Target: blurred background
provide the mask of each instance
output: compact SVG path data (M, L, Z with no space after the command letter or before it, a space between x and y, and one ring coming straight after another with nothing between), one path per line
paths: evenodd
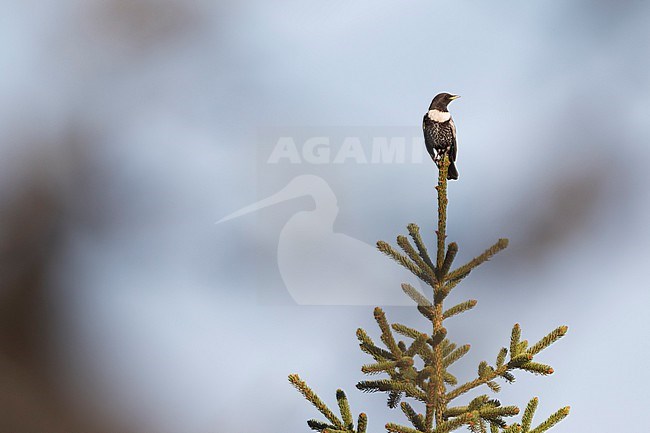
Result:
M283 189L297 175L319 176L329 187L335 225L328 229L370 246L378 239L392 241L411 221L421 225L426 240L433 241L435 171L430 160L366 165L353 158L338 164L268 164L269 146L279 134L307 136L386 135L396 128L417 132L431 98L441 90L463 95L450 106L458 127L460 180L450 185L449 239L460 243L459 262L465 262L501 237L510 237L510 248L465 279L451 300L478 299L478 308L450 324L450 338L474 348L453 370L462 378L471 379L479 360L493 361L515 322L522 324L524 338L535 341L560 324L569 324L569 335L539 357L557 372L548 378L522 375L498 397L506 404L524 405L532 395L541 397L537 421L569 404L573 412L553 432L639 431L639 416L650 404L645 356L650 354L647 269L650 252L650 145L649 1L444 2L336 1L27 0L3 4L0 24L0 433L136 432L176 433L308 431L305 420L319 416L286 381L287 374L297 372L330 404L338 387L347 390L354 412L368 412L371 432L383 431L385 422L404 422L401 413L387 411L383 395L361 395L354 387L368 358L359 351L354 333L359 326L378 336L370 305L304 305L286 290L278 258L280 237L293 215L318 208L319 203L305 191L268 208L217 224L222 218ZM389 305L387 318L425 329L426 323L409 307ZM400 269L384 257L382 273ZM354 276L372 278L372 268Z

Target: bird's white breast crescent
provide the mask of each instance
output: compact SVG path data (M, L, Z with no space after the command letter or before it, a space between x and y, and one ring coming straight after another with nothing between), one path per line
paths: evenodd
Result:
M436 109L433 109L428 111L428 117L432 120L440 123L445 122L450 120L451 116L452 115L448 112L443 112Z

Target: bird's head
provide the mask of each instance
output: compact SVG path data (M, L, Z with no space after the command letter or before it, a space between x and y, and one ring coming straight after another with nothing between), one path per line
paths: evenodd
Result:
M450 102L460 97L459 95L454 95L447 93L440 93L434 97L430 105L429 110L436 109L440 111L447 111L447 107Z

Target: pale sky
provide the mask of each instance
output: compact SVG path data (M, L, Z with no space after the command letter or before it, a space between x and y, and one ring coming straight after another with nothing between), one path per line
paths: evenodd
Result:
M340 305L299 306L292 287L310 291L309 280L362 281L373 273L375 257L389 280L399 272L398 266L371 249L377 239L392 241L416 221L431 242L435 215L433 164L426 157L378 164L334 156L351 136L353 151L371 152L373 138L404 137L407 152L416 146L422 116L435 93L446 91L463 96L449 106L458 128L460 180L450 185L449 239L460 243L459 263L468 260L501 237L510 237L510 248L472 274L457 290L454 300L478 299L478 308L454 321L449 337L474 347L455 371L468 380L482 359L493 360L515 323L521 323L525 337L535 341L560 324L569 324L569 334L540 357L557 371L551 377L519 377L499 395L504 403L524 406L531 396L540 396L539 417L570 404L573 412L552 432L639 431L637 416L650 405L645 357L650 354L647 277L650 205L648 189L650 82L648 1L525 2L251 1L62 0L6 4L0 22L0 181L0 200L19 193L28 179L41 178L64 199L65 239L50 280L58 347L54 366L70 401L97 416L120 420L126 428L165 433L309 431L305 421L319 414L289 386L285 376L296 371L330 404L338 387L346 390L354 412L368 412L370 431L379 432L388 421L406 423L401 413L388 411L383 396L361 394L354 387L368 358L359 351L354 332L359 325L378 337L372 317L373 294L364 287L362 306ZM326 183L327 206L303 189L287 200L218 225L217 220L280 191L299 175L317 176ZM306 141L317 136L333 157L319 161L269 163L269 155L279 136L291 136L301 152ZM314 269L291 264L323 251L325 239L355 255L323 254ZM388 319L427 326L411 308L387 308ZM289 225L322 206L328 218Z

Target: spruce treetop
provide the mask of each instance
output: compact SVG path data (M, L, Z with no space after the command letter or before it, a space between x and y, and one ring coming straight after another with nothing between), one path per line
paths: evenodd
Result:
M416 276L432 290L427 294L408 284L402 284L402 290L417 305L417 310L430 325L425 332L397 323L389 323L384 311L378 307L374 309L374 317L379 327L381 344L376 344L364 329L359 328L356 333L360 349L372 358L372 362L361 367L361 371L368 375L384 374L383 378L360 381L355 387L364 392L382 392L387 394L387 406L392 409L399 407L410 425L387 423L384 428L390 433L446 433L464 427L475 433L543 433L568 415L569 407L563 407L533 427L533 418L539 400L535 397L528 402L519 421L508 421L521 413L516 405L504 405L497 399L486 394L477 395L466 405L454 405L454 400L464 394L486 388L494 395L500 391L502 382L513 383L516 371L522 371L544 376L553 374L553 367L537 360L537 355L566 334L568 328L561 325L533 345L522 339L519 323L513 326L508 346L499 350L493 363L483 361L479 363L475 378L462 383L447 369L469 352L471 346L454 344L447 336L445 321L472 309L478 302L471 299L449 307L443 305L446 298L456 286L476 268L507 247L508 239L500 239L482 253L463 265L452 268L459 246L453 242L446 244L447 205L447 176L450 160L445 156L438 170L437 197L438 207L435 255L430 255L416 224L412 223L407 226L408 236L398 235L396 242L401 251L384 241L377 242L377 248ZM323 433L366 433L368 419L363 412L357 416L356 425L345 393L339 389L336 393L339 415L335 415L297 374L291 374L288 381L325 417L326 421L310 420L306 423L313 430Z

